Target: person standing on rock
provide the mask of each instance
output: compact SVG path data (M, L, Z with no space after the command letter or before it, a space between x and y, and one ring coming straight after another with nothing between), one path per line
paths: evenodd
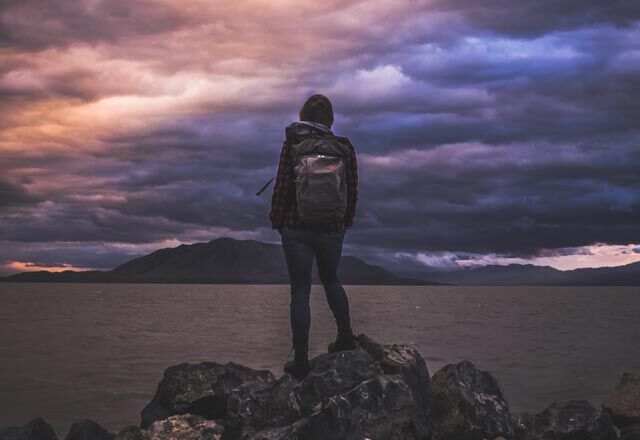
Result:
M293 348L295 352L294 359L285 363L284 371L301 380L309 372L308 347L311 317L309 302L312 281L311 276L314 257L317 261L318 273L337 326L337 339L328 345L328 352L355 349L355 343L350 321L349 300L337 274L345 232L353 223L358 195L358 179L355 149L348 138L334 135L331 130L334 120L333 108L329 98L320 94L315 94L307 99L299 112L300 121L290 124L286 129L286 136L281 151L278 170L272 196L270 218L273 229L277 229L280 234L290 280L290 318Z

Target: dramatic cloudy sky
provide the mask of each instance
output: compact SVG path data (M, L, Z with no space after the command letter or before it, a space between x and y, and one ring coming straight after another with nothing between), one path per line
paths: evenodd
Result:
M332 99L336 113L335 132L350 137L359 157L360 197L356 222L346 236L345 251L392 267L421 265L450 268L479 264L529 262L565 268L622 264L640 260L640 2L633 0L545 0L305 1L3 0L0 7L0 274L47 268L106 269L158 248L228 236L277 242L278 237L268 222L270 191L257 198L255 192L275 171L286 125L297 118L297 110L309 94L324 93Z

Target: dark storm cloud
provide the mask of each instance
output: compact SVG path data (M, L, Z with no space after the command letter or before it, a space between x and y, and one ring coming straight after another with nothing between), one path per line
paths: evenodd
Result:
M55 0L4 0L0 8L0 47L11 47L26 50L38 50L53 46L64 46L78 42L107 42L114 43L130 37L158 33L177 28L193 21L179 8L147 1L77 1Z
M364 184L361 209L365 211L359 228L351 236L364 245L374 239L376 244L398 249L428 249L433 251L455 249L476 252L500 252L510 255L536 255L537 249L584 245L597 242L626 244L634 242L639 235L640 186L637 176L638 162L626 164L607 161L606 157L591 156L593 163L573 165L571 161L560 163L519 164L515 161L503 161L489 154L483 158L470 158L464 163L430 160L413 169L402 167L387 170L390 179L379 178ZM386 173L372 165L363 165L362 172L380 176ZM407 163L418 162L417 158L406 157ZM505 154L505 149L500 149L495 156ZM397 230L407 231L398 235Z
M30 193L24 184L29 182L29 178L23 178L21 182L12 181L4 178L0 178L0 208L4 208L11 205L33 204L42 200L37 196Z
M557 1L551 0L529 1L489 0L440 0L435 2L435 6L443 10L455 12L465 16L471 25L481 29L488 29L499 33L521 37L532 37L554 31L605 24L612 24L618 26L628 26L634 23L640 15L640 4L633 0L613 0L609 1L591 0L569 0Z
M360 196L358 216L344 249L385 262L392 256L431 252L452 263L473 253L497 253L528 258L554 252L580 255L588 244L636 244L640 235L640 128L636 122L640 109L640 6L627 2L474 2L462 0L375 8L359 3L333 5L330 15L314 14L303 32L287 14L308 14L309 5L262 14L241 5L195 14L149 3L101 2L60 3L10 2L3 6L0 44L11 48L0 68L0 146L4 146L0 192L2 254L40 266L111 267L165 240L204 241L223 234L277 241L268 221L270 190L257 198L254 193L275 173L285 126L296 118L299 106L310 93L324 92L334 101L337 133L350 136L360 161ZM90 255L104 243L130 243L140 251L113 246L93 259ZM327 22L336 33L326 36ZM29 59L28 51L42 51Z

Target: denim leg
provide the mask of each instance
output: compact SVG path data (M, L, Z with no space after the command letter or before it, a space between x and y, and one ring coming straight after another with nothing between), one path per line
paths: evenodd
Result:
M344 322L349 320L349 303L347 295L338 277L337 271L342 251L342 247L344 236L344 231L340 233L322 233L317 235L314 241L314 250L317 261L319 276L324 288L327 301L333 313L335 319L337 323Z
M295 339L304 339L308 340L309 336L311 320L309 300L311 288L311 279L312 267L314 256L313 249L307 244L299 240L298 235L303 232L290 229L285 227L280 230L282 241L282 245L289 274L291 290L290 313L290 320L293 337Z

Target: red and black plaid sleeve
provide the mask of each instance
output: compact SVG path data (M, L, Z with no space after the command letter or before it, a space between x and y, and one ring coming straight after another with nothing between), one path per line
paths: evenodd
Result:
M355 215L358 196L358 175L356 154L355 149L351 143L347 139L347 146L353 151L349 165L349 171L347 179L347 207L344 219L344 224L346 228L352 226Z
M280 156L278 168L273 191L271 205L271 210L269 215L272 225L273 230L283 225L286 213L289 206L289 189L292 179L291 160L288 145L284 140Z

